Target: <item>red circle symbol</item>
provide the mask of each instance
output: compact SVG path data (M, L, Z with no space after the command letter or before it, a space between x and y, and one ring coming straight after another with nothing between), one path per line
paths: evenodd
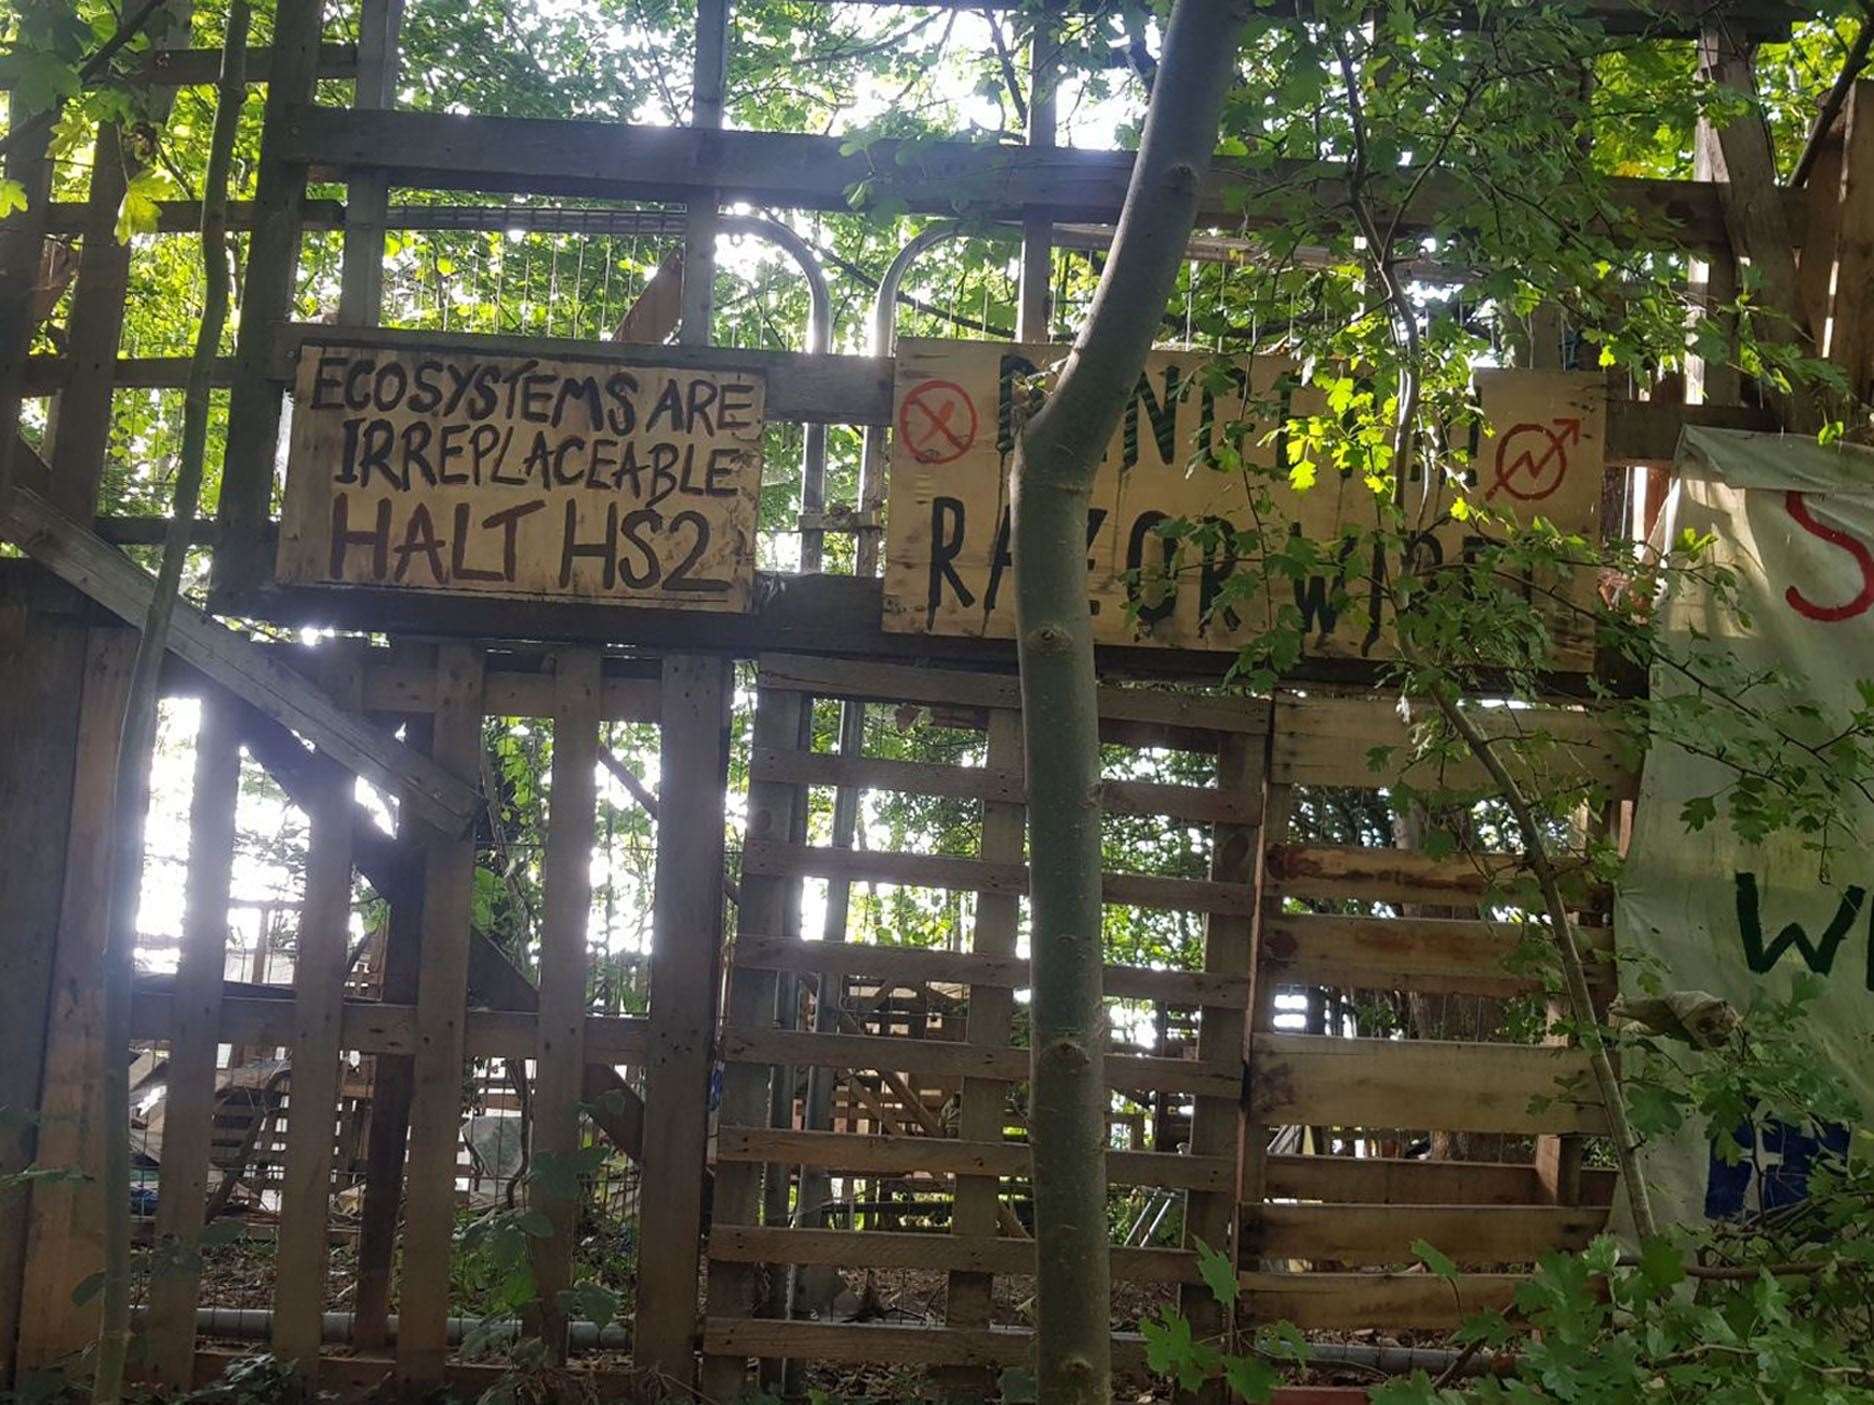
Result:
M933 465L951 462L962 456L973 444L979 428L978 416L972 399L962 387L950 381L931 379L917 384L906 396L899 413L897 426L900 440L918 462Z
M1548 498L1562 485L1568 466L1567 448L1581 441L1581 422L1573 419L1557 419L1552 427L1538 423L1518 423L1502 437L1497 448L1495 478L1486 495L1486 501L1502 492L1519 501L1534 502Z

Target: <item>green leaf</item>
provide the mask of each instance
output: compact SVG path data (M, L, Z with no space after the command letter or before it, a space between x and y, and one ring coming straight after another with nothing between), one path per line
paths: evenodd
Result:
M1643 1243L1638 1270L1639 1276L1655 1294L1662 1293L1687 1278L1682 1252L1665 1236L1656 1236Z
M520 1213L515 1220L516 1226L524 1233L533 1238L545 1239L553 1237L554 1229L551 1219L543 1210L531 1209Z
M1239 1398L1254 1405L1263 1405L1270 1400L1280 1379L1279 1373L1266 1363L1254 1357L1244 1356L1225 1356L1223 1364L1223 1375L1228 1388Z
M0 220L15 212L24 211L28 208L28 196L25 186L19 181L7 179L0 179Z
M105 1274L100 1270L89 1275L78 1283L71 1293L71 1300L74 1305L83 1306L98 1296L104 1286Z
M1200 1275L1219 1302L1226 1307L1234 1306L1239 1296L1239 1281L1235 1266L1227 1255L1214 1250L1201 1237L1196 1239Z
M1453 1282L1460 1276L1458 1268L1450 1258L1438 1250L1427 1241L1421 1238L1414 1241L1411 1247L1413 1253L1427 1268L1432 1274Z
M237 1242L243 1237L244 1227L236 1220L218 1219L205 1226L201 1232L200 1243L203 1248L221 1247Z

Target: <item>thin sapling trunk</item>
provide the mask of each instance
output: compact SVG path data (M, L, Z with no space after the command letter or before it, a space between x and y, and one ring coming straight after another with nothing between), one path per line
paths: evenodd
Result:
M1093 478L1141 372L1177 278L1219 131L1224 95L1234 72L1243 8L1223 0L1181 0L1171 14L1138 155L1110 254L1090 312L1049 401L1022 430L1013 466L1013 546L1029 801L1033 964L1031 1132L1037 1248L1037 1380L1040 1405L1108 1405L1111 1397L1109 1277L1105 1160L1109 1098L1103 1068L1106 1040L1102 987L1101 813L1099 741L1093 643L1087 600L1086 525Z

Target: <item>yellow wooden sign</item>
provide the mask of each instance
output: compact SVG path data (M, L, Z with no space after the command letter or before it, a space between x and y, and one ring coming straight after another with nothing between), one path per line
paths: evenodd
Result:
M542 359L449 347L387 349L337 340L304 345L297 368L277 575L280 582L597 601L716 611L748 610L752 589L765 391L762 375L633 365L606 359Z
M1097 641L1231 651L1271 628L1277 608L1290 601L1302 614L1311 654L1385 656L1370 561L1355 561L1349 534L1376 524L1374 499L1364 480L1324 471L1306 492L1272 469L1292 463L1283 426L1327 408L1318 390L1296 387L1293 364L1273 357L1225 364L1202 353L1154 352L1096 477L1089 519L1088 596ZM888 509L884 624L889 631L1012 638L1015 624L1008 477L1014 438L1012 408L1036 374L1057 368L1068 348L907 339L898 342ZM1485 501L1526 521L1535 514L1594 541L1602 492L1606 412L1603 377L1578 373L1482 371L1476 380L1487 423L1473 434L1472 457ZM1231 560L1228 547L1180 550L1155 527L1168 519L1220 519L1244 530L1272 519L1281 530L1348 547L1305 581L1279 578L1214 610L1225 581L1257 565ZM1447 519L1425 532L1420 549L1443 561L1460 559L1476 529ZM1254 426L1240 441L1245 471L1219 471L1214 449L1230 442L1228 426L1247 417ZM1585 659L1590 643L1564 609L1552 624L1568 663ZM1584 570L1563 589L1586 596L1595 585ZM1269 509L1253 511L1258 494L1268 495Z

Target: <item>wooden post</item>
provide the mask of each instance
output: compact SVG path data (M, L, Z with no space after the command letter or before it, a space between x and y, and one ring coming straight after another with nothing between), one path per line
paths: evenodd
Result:
M291 316L296 287L306 166L287 162L277 154L290 111L314 98L323 0L278 0L271 47L261 157L244 283L234 385L231 394L220 505L224 534L214 557L214 583L217 591L257 588L272 574L264 529L269 516L283 389L273 378L272 356L275 331Z
M1198 1034L1198 1062L1224 1072L1240 1074L1249 1051L1250 1010L1244 1005L1201 1006ZM1184 1228L1185 1247L1196 1248L1199 1239L1237 1264L1238 1193L1188 1192ZM1245 1139L1242 1105L1235 1100L1198 1097L1193 1109L1190 1151L1193 1156L1239 1156ZM1206 917L1205 971L1236 975L1254 971L1253 919L1212 913ZM1260 846L1257 824L1215 824L1212 835L1211 880L1246 887L1254 882ZM1265 770L1260 738L1230 731L1219 735L1218 782L1220 790L1262 798ZM1198 1336L1209 1339L1228 1335L1233 1326L1226 1311L1207 1287L1185 1284L1180 1286L1180 1309Z
M1026 212L1023 217L1016 341L1046 343L1050 338L1050 298L1052 275L1052 224L1046 211ZM1053 5L1035 16L1030 51L1030 77L1026 142L1031 148L1053 148L1057 139L1057 40L1053 25Z
M37 1164L80 1171L94 1177L100 1172L102 1151L99 1115L103 1058L103 992L97 978L106 946L106 886L97 881L99 859L109 845L119 731L137 639L134 631L111 629L91 632L80 708L77 756L60 913L38 1139ZM30 1289L22 1306L18 1365L29 1369L46 1366L84 1346L96 1336L97 1302L81 1307L72 1303L74 1289L103 1266L102 1205L94 1186L43 1182L33 1186L25 1277Z
M1844 115L1845 128L1839 167L1837 224L1838 244L1831 315L1833 335L1827 349L1829 358L1842 368L1854 396L1866 398L1874 384L1874 286L1874 81L1864 79L1854 83ZM1827 173L1826 157L1818 166L1811 180L1821 180Z
M410 1055L374 1054L372 1096L365 1157L365 1184L359 1229L353 1343L361 1348L380 1349L389 1343L388 1319L398 1220L402 1202L413 1080L413 1062ZM381 998L386 1004L416 1004L422 955L423 891L421 850L400 845L398 884L393 892L382 894L391 906L385 949ZM406 744L416 751L431 755L434 719L428 712L404 716ZM392 644L393 661L430 673L436 668L436 651L432 645ZM414 822L404 818L400 824L402 839L414 833Z
M967 1141L1000 1143L1005 1137L1008 1083L994 1080L965 1077L960 1096L958 1136ZM1015 895L982 893L978 895L971 951L978 955L1009 957L1015 955L1019 921L1019 900ZM970 988L967 1024L970 1045L1001 1049L1009 1045L1014 1009L1014 991L1007 986L976 986ZM955 1182L952 1233L992 1237L998 1233L999 1180L994 1176L958 1177ZM1022 804L984 802L980 852L983 861L1018 863L1023 862L1026 810ZM947 1286L945 1323L951 1327L982 1329L991 1325L993 1277L988 1273L952 1272ZM1022 715L1017 711L997 709L989 715L986 764L989 771L1021 776L1023 766ZM981 1398L994 1394L991 1374L977 1368L964 1368L945 1378L945 1386L964 1398Z
M646 1097L637 1301L634 1364L679 1394L687 1392L694 1370L695 1313L719 952L722 941L722 890L728 710L732 686L730 664L713 656L679 655L665 658L662 677L660 786L650 991L650 1054L645 1067ZM714 1209L722 1213L725 1168L718 1168ZM762 1012L771 1007L773 984L769 974ZM760 1090L757 1112L765 1112L765 1087Z
M762 1168L758 1163L718 1163L712 1214L712 1225L754 1225L760 1203ZM724 1069L720 1125L761 1127L767 1114L769 1067L738 1062ZM747 834L749 841L792 839L797 787L784 782L758 781L749 787ZM765 937L780 931L791 879L744 875L737 924L738 936ZM762 690L757 697L754 746L785 751L798 746L804 698L799 692ZM771 1016L776 973L731 966L725 1022L729 1027L758 1028ZM757 1274L753 1265L711 1262L706 1305L709 1317L749 1315L753 1311ZM744 1356L704 1356L701 1393L710 1400L734 1401L744 1390L747 1362Z
M0 870L0 967L7 975L0 985L0 1175L20 1172L35 1163L39 1131L29 1112L40 1107L59 920L61 890L79 736L78 698L85 675L87 629L67 618L10 604L0 608L0 667L9 685L0 691L0 847L10 858ZM0 1195L0 1390L10 1384L23 1297L35 1288L23 1282L31 1196L23 1189Z
M216 1082L241 755L233 711L239 705L215 688L202 698L190 814L189 859L181 949L175 983L161 1171L155 1229L157 1256L168 1268L152 1277L146 1334L154 1378L176 1389L193 1385L195 1317L200 1285L199 1249L208 1187Z
M388 179L382 170L353 173L347 184L338 320L341 325L374 326L381 321L385 230L388 208ZM362 0L354 107L361 109L384 109L392 106L399 64L399 42L405 0Z
M1293 785L1270 785L1265 788L1260 841L1256 846L1252 868L1257 914L1248 969L1250 981L1246 1005L1248 1032L1244 1057L1243 1100L1245 1107L1252 1106L1259 1090L1255 1054L1255 1036L1274 1031L1275 981L1262 979L1262 924L1282 915L1283 898L1272 890L1267 865L1268 849L1288 840L1294 801ZM1236 1241L1236 1261L1239 1272L1260 1269L1260 1221L1267 1188L1268 1127L1243 1117L1237 1153L1237 1193L1241 1230Z
M142 167L125 146L121 126L105 122L98 131L67 330L68 375L48 414L48 455L53 474L48 494L52 503L80 523L91 523L111 431L116 363L122 336L132 245L117 238L115 229L128 178ZM154 38L150 51L154 54L188 45L193 0L169 0L170 26ZM146 93L151 128L160 131L169 113L175 89L163 85Z
M715 243L719 222L717 193L700 192L687 204L680 343L698 346L710 344L715 267ZM697 0L696 34L691 125L697 128L720 128L723 120L730 0Z
M577 1153L582 1135L578 1106L584 1095L588 931L591 914L591 868L594 837L600 714L600 655L596 649L564 650L556 654L551 785L544 867L544 915L539 963L538 1032L532 1111L532 1153L536 1170ZM530 1183L528 1203L546 1213L554 1225L551 1239L533 1241L533 1269L538 1298L537 1322L550 1363L564 1361L566 1317L558 1302L559 1292L572 1286L573 1247L578 1226L579 1202Z
M1699 47L1700 70L1706 78L1749 99L1754 108L1715 132L1726 178L1719 183L1720 202L1734 255L1748 258L1759 279L1759 300L1767 315L1756 322L1753 329L1761 342L1790 344L1806 356L1815 351L1798 285L1795 253L1786 218L1768 131L1758 111L1750 50L1719 23L1707 22ZM1789 394L1765 387L1765 396L1789 431L1812 432L1821 424L1822 409L1815 392L1801 387Z
M1699 318L1719 318L1723 323L1728 345L1736 333L1729 317L1716 310L1735 301L1738 291L1736 255L1719 254L1705 260L1691 259L1688 269L1691 295ZM1690 403L1732 405L1739 402L1739 374L1734 364L1692 356L1687 363L1687 398ZM1716 181L1724 178L1724 160L1715 130L1702 118L1698 124L1694 157L1694 179ZM1802 272L1805 284L1824 261L1806 258ZM1819 181L1825 174L1819 168L1815 175Z
M452 1237L454 1227L470 927L475 861L474 840L432 832L425 835L422 959L416 1010L417 1035L407 1168L409 1188L400 1292L398 1375L408 1384L426 1386L440 1384L446 1359ZM479 776L484 661L480 650L460 644L439 647L433 760L468 785Z
M273 1348L281 1360L309 1366L319 1354L329 1261L328 1232L341 1057L340 1042L350 930L354 776L333 763L318 777L316 798L309 810L310 832L295 956L293 1035L283 1179L278 1230ZM360 705L360 663L344 644L331 644L322 671L327 687L350 708Z
M47 222L52 168L48 155L51 125L20 133L5 155L5 177L23 188L27 207L0 222L0 497L4 497L15 481L13 465L19 454L18 429L29 352L38 315L34 297ZM9 124L16 127L33 115L10 93ZM70 13L70 0L50 0L48 7L58 13Z

